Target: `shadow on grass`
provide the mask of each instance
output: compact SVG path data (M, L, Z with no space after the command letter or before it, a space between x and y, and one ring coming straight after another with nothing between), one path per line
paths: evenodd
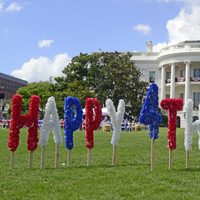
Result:
M200 168L190 168L188 169L182 168L180 169L174 169L174 171L179 172L184 172L188 173L195 172L200 172Z
M86 165L75 165L71 164L71 165L67 167L65 164L65 166L61 166L57 168L51 167L45 167L44 169L36 168L31 170L35 170L62 170L79 169L96 169L94 170L99 169L115 169L123 167L123 168L136 167L140 167L140 164L136 163L128 163L130 164L125 163L123 164L118 164L114 165L110 164L92 164L88 166ZM146 166L150 167L150 164L145 164ZM28 168L27 171L29 170Z

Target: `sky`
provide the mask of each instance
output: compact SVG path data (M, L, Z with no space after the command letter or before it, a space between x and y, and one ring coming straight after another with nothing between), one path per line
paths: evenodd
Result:
M200 40L200 0L0 0L0 72L8 74L31 82L48 80L52 76L61 76L65 66L70 62L71 58L81 53L90 53L98 51L114 51L125 52L146 51L146 41L152 41L154 45L154 50L157 51L164 46L177 43L186 40Z

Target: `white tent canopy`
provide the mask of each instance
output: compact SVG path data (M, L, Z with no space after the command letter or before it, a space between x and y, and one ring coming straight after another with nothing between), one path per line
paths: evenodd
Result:
M106 108L102 108L102 115L104 116L108 115L107 110ZM82 109L83 113L84 116L85 114L85 109L86 108Z

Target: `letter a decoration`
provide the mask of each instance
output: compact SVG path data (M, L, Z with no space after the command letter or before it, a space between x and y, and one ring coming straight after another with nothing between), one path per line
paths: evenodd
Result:
M43 122L40 129L40 141L39 141L41 148L41 169L43 169L45 164L46 151L46 147L48 142L50 132L52 131L53 135L53 138L56 145L55 148L55 168L59 167L58 166L59 160L60 155L59 146L62 142L62 133L58 115L57 110L55 99L52 95L51 97L48 98L45 108L45 112Z
M155 140L158 139L159 127L160 123L162 122L162 118L158 107L159 103L158 102L158 86L154 83L152 84L151 84L148 91L144 102L142 108L139 119L140 123L147 125L148 125L149 130L149 134L151 141L151 170L155 169L154 168L155 152Z

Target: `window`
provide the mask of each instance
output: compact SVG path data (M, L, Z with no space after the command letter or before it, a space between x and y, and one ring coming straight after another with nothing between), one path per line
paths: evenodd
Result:
M185 72L186 71L182 70L180 72L180 77L185 77Z
M0 93L0 99L4 99L5 98L5 94L4 93Z
M166 79L170 79L171 77L171 72L166 72Z
M200 77L200 68L198 69L194 69L194 77Z
M193 93L193 96L194 108L198 108L200 101L200 93Z
M170 98L170 95L168 94L166 94L166 98Z
M184 99L184 93L180 93L180 98L183 99Z
M155 81L155 71L149 71L149 81L150 83L154 83Z

